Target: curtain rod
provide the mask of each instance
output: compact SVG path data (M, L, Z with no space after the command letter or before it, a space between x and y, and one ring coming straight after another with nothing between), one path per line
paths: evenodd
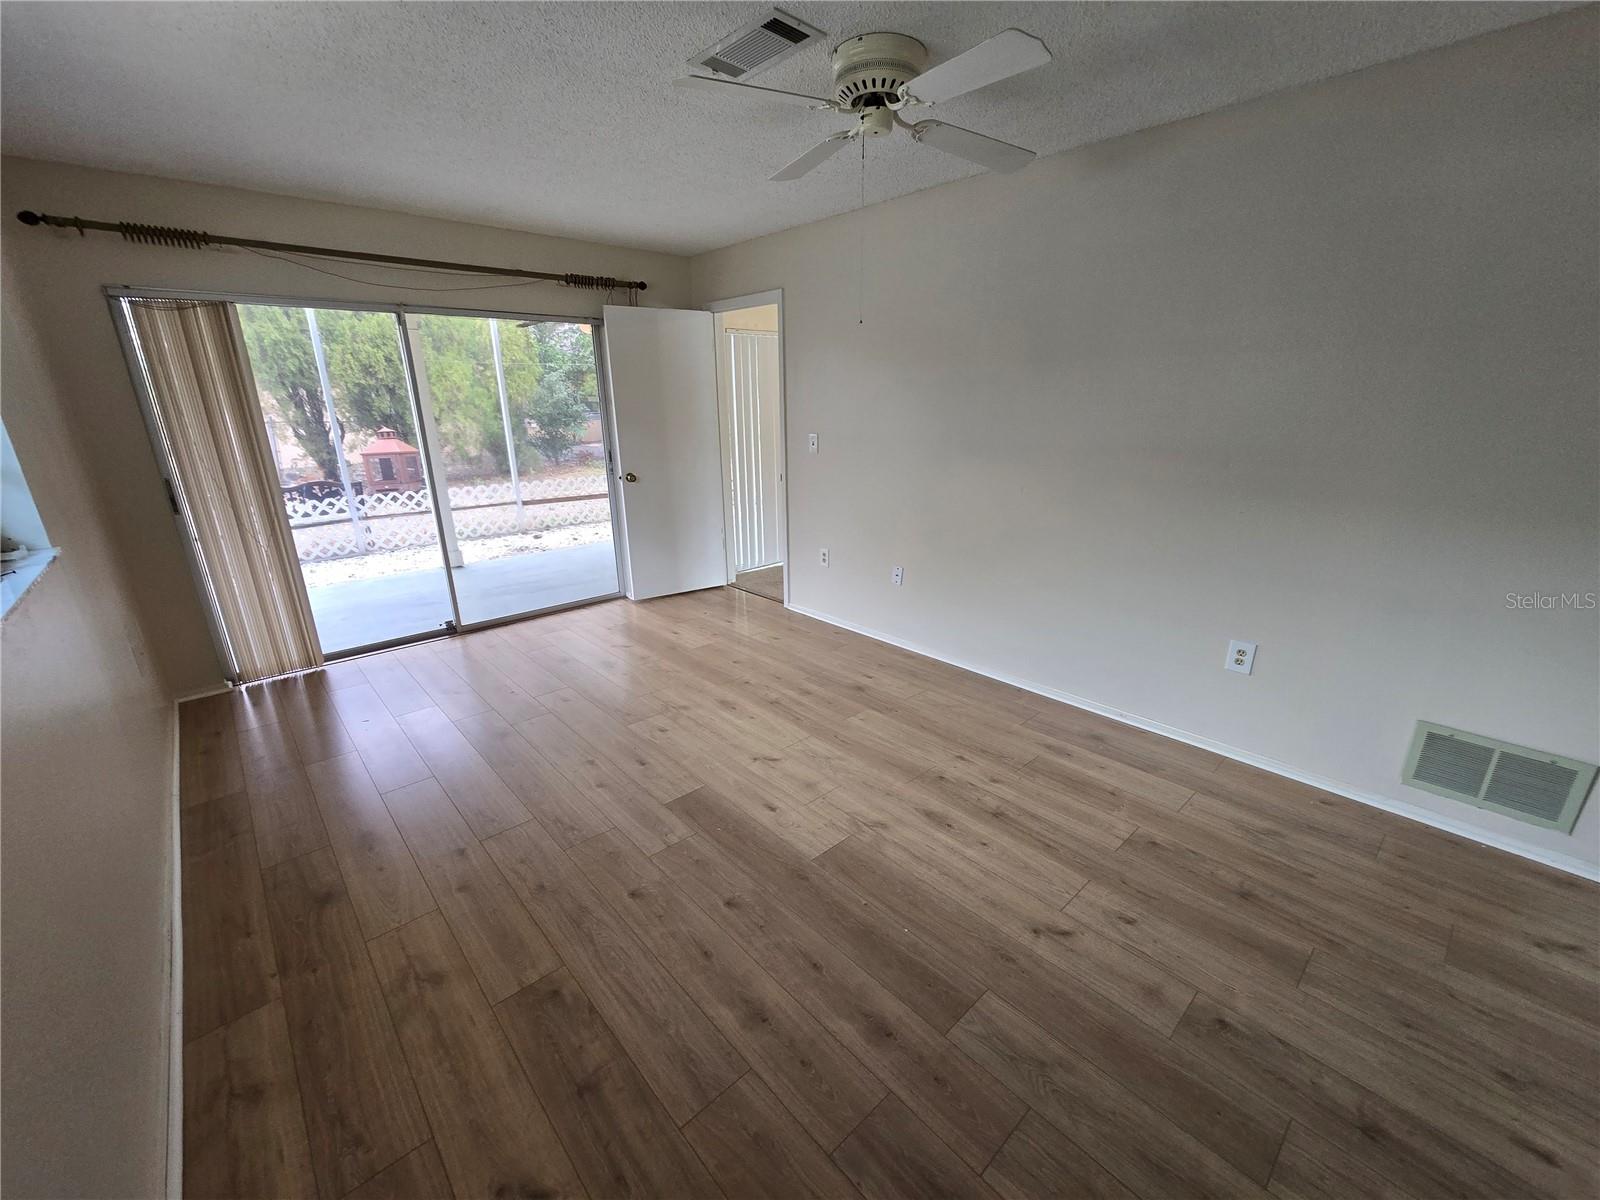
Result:
M119 234L127 241L143 244L195 249L221 245L363 262L418 267L555 282L569 287L607 291L616 289L647 290L646 282L575 273L554 273L427 259L220 235L194 230L125 222L114 223L74 217L63 217L24 210L17 213L17 219L26 225L76 229L82 235L91 230Z

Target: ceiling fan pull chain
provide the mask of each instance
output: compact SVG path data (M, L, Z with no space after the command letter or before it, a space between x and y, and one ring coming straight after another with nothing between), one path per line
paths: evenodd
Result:
M865 243L865 163L867 138L863 136L858 139L861 145L860 168L860 199L858 209L858 326L864 326L864 265Z

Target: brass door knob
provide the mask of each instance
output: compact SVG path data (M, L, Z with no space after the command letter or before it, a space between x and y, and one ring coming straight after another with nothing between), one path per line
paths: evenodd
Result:
M637 482L638 477L634 472L629 472L624 475L624 481L630 483Z

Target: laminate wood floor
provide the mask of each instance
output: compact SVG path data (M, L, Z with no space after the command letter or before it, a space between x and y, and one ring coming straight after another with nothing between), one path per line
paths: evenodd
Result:
M375 656L182 706L185 1190L192 1197L995 1197L1594 1197L1600 1178L1600 893L1594 886L1383 813L811 620L730 589L637 603L613 602Z
M735 588L782 603L784 590L784 564L775 565L737 573L733 584Z

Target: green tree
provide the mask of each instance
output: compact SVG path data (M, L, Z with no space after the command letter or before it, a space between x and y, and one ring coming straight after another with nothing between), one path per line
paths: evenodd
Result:
M326 478L337 478L337 463L329 436L326 413L304 313L300 310L260 305L240 305L238 311L257 388L272 395L302 450L317 463Z
M531 467L534 453L553 463L580 437L595 405L594 357L589 333L581 326L561 323L497 320L510 423L520 468ZM474 459L501 473L510 469L505 450L505 433L487 323L479 318L423 316L419 324L435 414L448 457L457 463Z
M542 376L528 406L533 428L528 440L548 462L556 462L566 450L576 443L586 427L591 413L598 408L591 334L580 325L535 323L524 330L536 349Z
M578 440L597 405L592 338L586 327L574 324L499 320L498 325L512 435L520 462L531 466L534 453L553 463ZM446 459L456 466L506 472L509 466L488 322L481 318L424 315L417 321L422 358ZM386 425L417 444L395 318L383 312L317 310L335 408L348 444L359 443ZM238 310L258 387L273 397L301 447L329 479L337 478L338 469L304 309L242 304Z
M482 318L423 315L418 322L423 356L436 419L447 459L459 466L476 463L501 474L510 470L488 324ZM529 387L538 385L538 362L505 333L516 326L501 321L502 359L506 371L514 437L524 418L511 380L530 379Z
M395 321L388 313L320 309L317 316L337 412L346 438L365 440L382 427L392 427L407 440L415 440ZM326 479L336 479L339 471L304 309L262 305L240 305L239 316L258 389L272 395L302 450L316 463Z
M336 401L335 407L350 434L369 434L385 426L395 429L403 438L415 442L416 438L404 369L400 354L399 330L393 316L384 312L336 311L320 312L318 317Z

